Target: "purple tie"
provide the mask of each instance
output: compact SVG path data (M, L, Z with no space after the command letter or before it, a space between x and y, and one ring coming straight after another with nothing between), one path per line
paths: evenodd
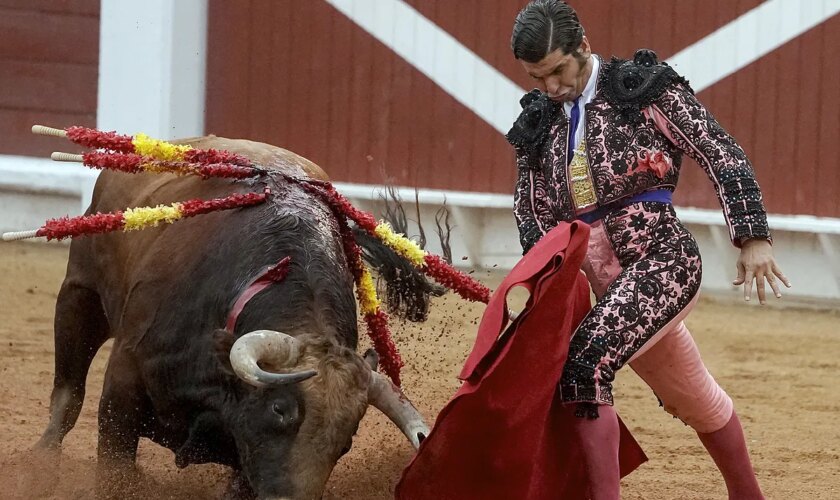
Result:
M579 98L575 100L570 116L568 149L567 158L567 163L570 163L572 159L574 150L574 140L580 116L579 103L580 96Z

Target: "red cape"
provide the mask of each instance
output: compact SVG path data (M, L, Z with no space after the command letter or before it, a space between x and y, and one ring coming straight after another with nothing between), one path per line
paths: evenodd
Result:
M548 233L514 268L494 293L482 318L475 345L460 375L464 383L438 416L433 428L404 472L395 492L398 500L585 499L585 475L579 452L568 430L569 412L557 412L556 387L566 360L569 341L576 327L590 309L589 286L580 269L587 248L589 228L583 223L562 224ZM620 456L622 477L648 459L621 421ZM508 322L507 293L515 285L525 286L532 294L518 318L505 329Z

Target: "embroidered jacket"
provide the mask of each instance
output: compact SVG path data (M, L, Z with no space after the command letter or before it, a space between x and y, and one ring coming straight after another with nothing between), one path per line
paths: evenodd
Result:
M577 214L593 206L603 206L652 189L675 190L677 183L683 154L687 154L703 168L714 184L733 242L737 247L748 238L770 238L762 196L751 165L743 150L715 119L697 100L687 82L665 63L659 63L651 50L639 50L632 61L614 59L608 64L602 64L598 75L596 96L586 107L581 126L585 127L582 144L585 154L571 164L567 159L569 123L561 105L553 102L535 89L521 100L523 111L506 138L515 146L518 172L514 202L514 212L523 248L525 252L559 222L574 220Z

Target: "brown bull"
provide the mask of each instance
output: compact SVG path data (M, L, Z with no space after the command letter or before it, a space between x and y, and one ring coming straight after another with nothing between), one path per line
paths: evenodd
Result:
M244 497L318 499L336 462L347 450L369 403L384 411L417 446L428 430L417 411L395 387L375 371L376 355L358 356L356 307L351 276L334 216L321 201L273 172L324 179L326 175L316 164L280 148L247 141L210 137L183 141L199 148L227 149L247 157L271 173L252 180L235 181L155 174L101 173L88 213L227 196L234 192L271 192L267 202L254 207L214 213L149 230L82 237L72 241L67 273L57 301L55 324L55 379L48 426L37 446L56 450L75 423L83 403L86 375L94 355L107 339L115 338L99 408L98 485L102 491L121 487L133 468L139 438L146 437L174 451L178 467L209 461L229 465L237 472L230 493ZM233 304L260 271L288 256L291 262L288 277L255 295L238 315L233 333L222 329Z

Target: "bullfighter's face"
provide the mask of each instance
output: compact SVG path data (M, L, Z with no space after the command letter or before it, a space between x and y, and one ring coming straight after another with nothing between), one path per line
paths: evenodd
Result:
M532 63L524 61L520 61L528 74L538 82L538 86L553 100L557 102L568 102L577 99L582 93L590 77L593 65L590 46L587 38L583 36L583 41L578 49L572 53L566 53L560 48L550 53L537 63Z

